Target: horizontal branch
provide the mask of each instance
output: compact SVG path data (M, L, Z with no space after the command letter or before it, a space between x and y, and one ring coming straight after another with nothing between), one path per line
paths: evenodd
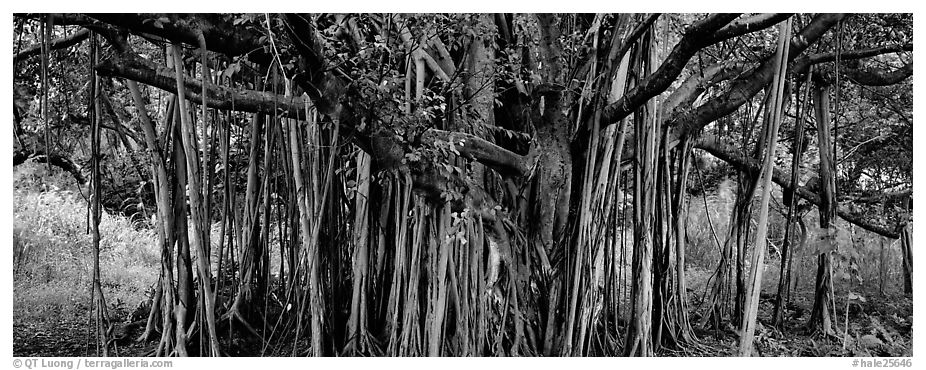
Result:
M525 157L503 148L477 136L471 134L433 129L429 129L422 136L420 141L424 144L433 145L440 141L451 143L456 151L462 156L477 161L498 171L503 174L510 174L520 176L525 175L528 171L527 161Z
M18 18L42 21L46 20L50 17L54 26L80 26L95 32L105 39L113 43L116 48L120 47L122 42L124 42L124 36L118 28L112 25L86 16L81 14L71 13L56 13L50 15L46 13L23 13L21 14L14 14L14 17Z
M886 86L899 83L913 75L913 63L911 62L902 67L894 70L890 70L877 68L848 68L842 69L850 80L858 84L868 86Z
M227 15L208 13L197 14L125 13L99 13L85 15L100 22L123 28L133 33L153 35L173 42L186 44L198 47L198 38L200 31L203 35L208 49L228 56L248 55L251 60L259 63L263 60L269 60L269 56L264 53L262 46L258 41L263 34L253 27L242 27L234 25Z
M745 157L738 153L737 149L712 135L704 135L697 141L695 147L706 151L716 157L728 163L739 170L758 173L761 165L757 160ZM853 214L841 208L837 210L837 215L847 221L867 230L889 238L896 239L900 236L897 232L887 227L871 223L860 216ZM792 189L790 176L774 167L772 180L784 189L793 191L799 196L818 206L822 205L822 201L818 194L802 186Z
M85 28L67 36L50 41L48 46L50 50L56 50L66 48L77 44L88 38L90 34L90 30ZM14 55L13 60L14 64L18 62L41 54L42 50L42 44L36 44L24 49L15 55Z
M299 97L286 97L268 92L231 88L209 84L207 100L210 107L225 110L271 114L275 113L294 118L304 118L306 109L307 100ZM165 67L154 65L136 56L125 54L121 56L114 56L95 66L100 75L125 78L164 90L171 93L176 93L176 84L174 74ZM186 98L198 104L202 104L202 84L200 80L188 77L184 77Z
M786 20L791 17L794 13L769 13L765 14L760 14L736 20L716 32L713 36L717 42L764 29Z
M41 151L21 150L14 152L13 158L13 165L14 167L24 163L27 159L32 159L37 162L42 163L48 163L61 169L71 174L80 185L86 184L86 179L82 174L80 166L69 158L59 154L53 154L47 155Z
M904 190L894 191L871 195L845 195L840 197L840 201L850 201L858 203L875 203L887 200L901 200L905 198L909 198L912 194L912 189L906 189Z
M792 71L797 74L803 74L810 65L836 61L837 57L842 61L854 60L867 58L885 54L906 51L913 51L913 45L909 43L907 44L897 44L871 48L843 51L839 53L833 52L819 53L803 57L796 59L792 67Z

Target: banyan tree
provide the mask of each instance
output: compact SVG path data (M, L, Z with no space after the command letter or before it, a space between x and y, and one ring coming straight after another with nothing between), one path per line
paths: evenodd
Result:
M741 332L741 354L750 355L770 231L769 203L780 203L787 212L781 268L764 272L778 276L775 322L781 322L793 268L788 253L807 227L833 230L837 218L885 237L909 239L907 219L872 216L864 207L909 210L910 191L883 192L879 201L847 173L854 168L838 135L848 135L846 86L908 86L912 70L912 16L868 14L17 14L14 22L44 27L34 47L23 46L13 57L17 68L40 68L37 95L47 94L55 59L69 58L86 75L82 116L95 137L89 182L76 164L41 140L55 118L46 107L33 131L21 128L21 116L14 117L16 136L35 135L13 158L39 157L80 177L92 196L95 225L102 210L113 210L100 191L98 164L107 145L123 146L135 153L161 255L159 278L139 341L157 341L155 355L225 356L234 338L255 342L265 355L514 356L648 355L697 346L699 333L733 327ZM694 188L703 186L704 157L715 157L730 167L737 197L729 220L693 220L688 213ZM720 258L702 302L694 305L685 270L691 223L719 223L710 240ZM831 249L819 249L813 313L808 326L825 334L833 331ZM112 351L101 283L107 271L95 271L95 331L100 351ZM819 226L794 219L809 209L818 209Z

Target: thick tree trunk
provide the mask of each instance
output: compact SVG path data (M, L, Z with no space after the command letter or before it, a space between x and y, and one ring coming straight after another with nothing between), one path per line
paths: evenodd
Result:
M569 106L561 87L564 83L562 51L559 36L560 18L554 14L536 15L541 30L539 52L544 67L541 71L543 84L536 90L531 111L537 130L537 143L528 155L528 161L537 165L532 198L537 206L534 229L543 254L547 256L560 253L565 246L564 240L570 203L572 176L572 158L569 143L571 125L564 111ZM564 312L557 312L561 300L573 296L566 289L565 277L560 276L550 282L548 294L549 300L545 333L544 354L552 354L554 343L559 338L565 345L556 352L563 354L572 353L570 333L560 334L558 322L568 326L573 320ZM566 316L566 322L560 321L560 315ZM566 307L571 307L569 302Z

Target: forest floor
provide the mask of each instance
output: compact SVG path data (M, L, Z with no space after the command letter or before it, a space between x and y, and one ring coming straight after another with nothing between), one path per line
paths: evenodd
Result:
M786 320L782 327L776 329L772 325L773 297L763 295L760 305L755 340L755 355L769 357L854 357L858 356L903 357L912 356L912 298L901 295L881 295L877 292L872 292L865 302L854 301L849 307L848 332L846 330L845 297L837 297L837 314L833 324L835 335L825 336L807 329L806 324L810 316L813 302L813 295L795 297L790 309L785 312ZM699 343L679 351L663 351L663 356L736 356L739 343L738 333L731 329L719 331L695 329Z
M912 356L912 299L901 295L879 296L876 291L863 303L850 305L848 320L848 336L844 336L845 330L845 300L836 300L844 306L837 310L837 321L834 325L839 334L825 338L819 334L810 333L802 327L811 313L812 297L796 297L785 326L780 331L771 326L772 301L763 299L760 309L759 324L756 334L756 355L771 357L818 357L867 356L900 357ZM52 319L30 322L15 322L13 329L13 356L31 357L36 356L85 356L96 353L89 338L87 314L65 315ZM657 354L663 356L736 356L738 337L734 330L708 331L696 330L698 344L688 346L682 351L660 350ZM154 351L157 341L137 343L133 340L140 334L142 327L136 327L117 342L120 356L148 356ZM236 341L233 346L227 347L233 356L259 356L259 347ZM126 312L111 312L114 318L125 317Z
M92 335L88 330L89 325L89 311L83 315L68 315L41 321L25 322L14 320L13 331L13 355L20 357L72 357L95 356L97 352ZM155 350L156 342L135 343L134 339L141 333L125 333L133 335L117 341L118 354L111 354L120 356L139 357L147 356ZM109 314L122 314L119 312L112 312Z

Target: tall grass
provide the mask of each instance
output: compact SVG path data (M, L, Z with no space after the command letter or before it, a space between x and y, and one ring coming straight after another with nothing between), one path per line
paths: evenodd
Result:
M42 176L34 164L27 163L14 170L13 212L14 216L13 250L14 256L14 322L44 322L75 318L84 314L88 307L92 272L92 239L88 232L87 203L77 190L64 179ZM159 254L153 230L138 227L123 216L104 214L101 221L101 268L104 294L111 307L133 306L146 297L146 292L156 281L159 268ZM48 187L40 183L43 178L50 181Z

